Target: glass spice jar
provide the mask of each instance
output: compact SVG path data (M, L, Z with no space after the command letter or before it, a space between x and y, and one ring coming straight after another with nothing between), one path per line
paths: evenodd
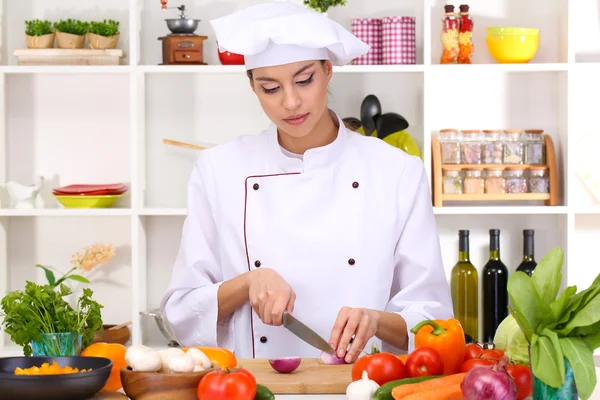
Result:
M503 144L501 140L501 130L483 130L483 143L482 147L483 163L488 164L503 164Z
M545 149L543 135L544 130L525 130L524 136L525 156L525 164L545 164Z
M482 170L465 170L464 187L464 194L483 194L485 190L485 184L484 179L482 175Z
M530 168L529 175L529 187L530 193L549 193L549 189L548 166L535 166Z
M521 140L522 130L504 130L504 138L503 142L504 146L504 164L522 164L524 161L524 157L523 144Z
M502 168L486 168L485 183L485 192L489 194L502 194L506 193L506 184Z
M463 181L459 170L445 170L443 177L443 185L442 189L444 194L463 194Z
M462 162L465 164L482 164L482 156L480 134L480 130L462 130L462 139L461 143L462 157Z
M525 169L521 167L512 166L507 168L505 172L506 186L507 193L513 193L511 194L520 193L527 193L528 190L527 185L527 180L525 176Z
M440 132L440 139L442 159L442 164L461 164L461 159L460 138L458 130L454 129L441 129Z

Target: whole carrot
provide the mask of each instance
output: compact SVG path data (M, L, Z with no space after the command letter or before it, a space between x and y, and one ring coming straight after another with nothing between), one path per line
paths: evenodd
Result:
M403 397L403 400L462 400L463 398L462 392L460 384L454 384L448 386L416 392L407 396Z
M405 399L405 397L414 393L421 393L427 390L441 390L449 386L460 385L467 373L460 373L458 374L450 375L417 383L402 385L395 387L392 391L393 398L397 400Z

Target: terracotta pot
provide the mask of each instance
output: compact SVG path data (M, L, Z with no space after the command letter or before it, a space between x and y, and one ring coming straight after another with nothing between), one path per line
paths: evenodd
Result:
M85 35L77 35L61 32L56 32L57 44L59 48L68 49L77 49L84 48L85 40Z
M103 325L104 329L102 335L99 335L97 331L92 342L93 343L99 342L112 343L116 343L124 345L129 341L131 335L129 327L126 326L122 328L115 330L107 330L114 326L114 324L110 325L105 324Z
M87 38L89 47L93 49L115 49L119 39L119 34L110 37L106 37L92 33L87 33Z
M40 36L30 36L26 34L26 42L27 48L33 49L46 48L54 48L55 33L51 33L46 35Z

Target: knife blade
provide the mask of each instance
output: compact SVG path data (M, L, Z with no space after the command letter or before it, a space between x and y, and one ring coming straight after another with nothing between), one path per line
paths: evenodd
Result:
M326 341L315 332L288 312L284 310L283 317L283 326L299 338L314 347L330 354L334 353L335 351L327 341Z

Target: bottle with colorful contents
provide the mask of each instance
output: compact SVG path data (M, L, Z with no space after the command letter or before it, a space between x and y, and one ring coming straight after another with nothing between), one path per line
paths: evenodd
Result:
M469 14L469 5L460 5L459 22L459 31L458 36L459 52L457 58L457 64L471 64L471 60L474 50L472 39L473 26L473 22Z
M451 274L451 293L453 304L454 316L461 324L465 333L465 338L467 342L479 341L478 326L478 305L479 301L478 292L478 273L476 269L470 261L469 238L469 230L459 230L459 254L458 261L453 268Z
M442 64L456 63L459 51L458 38L459 23L454 12L454 5L445 5L445 17L443 20L443 28L441 38L443 50L440 62Z
M517 271L521 271L527 273L531 277L537 264L534 257L534 230L528 229L523 230L523 259L520 265L518 266Z
M489 232L490 236L489 251L489 259L482 271L483 301L483 337L482 339L484 343L492 343L498 326L509 314L508 307L508 294L507 290L508 274L508 270L501 260L500 255L500 230L492 228Z

